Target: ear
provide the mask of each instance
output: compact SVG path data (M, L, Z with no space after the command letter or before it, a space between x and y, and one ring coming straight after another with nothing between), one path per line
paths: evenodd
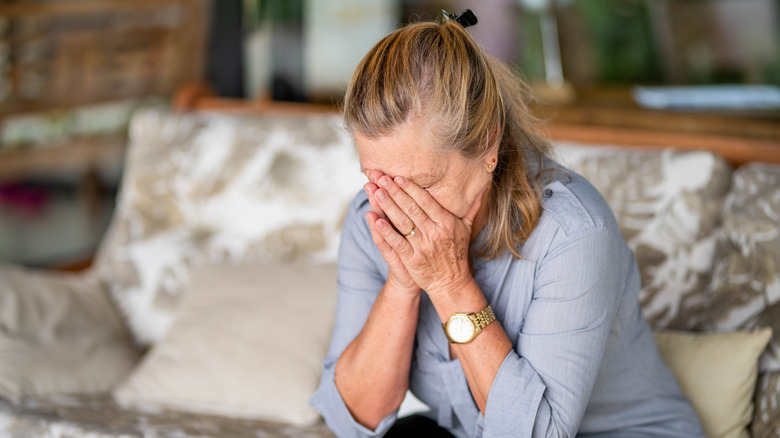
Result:
M486 140L486 146L484 158L484 162L489 172L492 172L496 166L499 147L501 138L501 129L496 125L488 134Z

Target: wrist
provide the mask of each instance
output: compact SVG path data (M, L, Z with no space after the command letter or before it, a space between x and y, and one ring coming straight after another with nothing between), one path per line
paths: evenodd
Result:
M427 294L432 298L437 297L443 300L450 300L459 295L465 290L477 285L472 275L468 274L445 281L440 281L440 284L432 285L425 289Z
M475 313L485 308L488 303L481 290L473 278L469 278L469 281L461 283L454 283L448 288L439 290L437 294L429 296L442 322L446 322L454 313Z
M421 292L421 288L415 284L411 286L403 284L395 280L390 276L385 283L385 288L390 294L402 296L407 296L411 298L415 298L419 296Z

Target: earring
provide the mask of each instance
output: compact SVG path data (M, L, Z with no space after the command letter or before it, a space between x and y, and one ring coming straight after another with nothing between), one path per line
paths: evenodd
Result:
M493 164L488 164L488 169L492 169L493 168ZM496 161L496 160L494 157L492 160L491 158L491 163L495 163Z

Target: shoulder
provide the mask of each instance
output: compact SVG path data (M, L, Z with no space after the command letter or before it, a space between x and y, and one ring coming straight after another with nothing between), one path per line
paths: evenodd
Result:
M342 229L342 233L353 233L357 232L370 235L370 230L364 215L370 210L370 206L366 192L364 190L360 190L354 197L350 203L345 214Z
M367 212L370 210L370 205L368 200L368 196L365 191L361 189L355 196L352 200L348 208L348 215L354 215L362 217Z
M355 196L348 206L344 219L341 231L341 239L340 252L366 251L373 245L368 245L371 240L371 233L365 215L370 210L370 206L367 195L364 190L360 190Z
M617 257L626 257L627 246L612 211L597 189L583 177L549 160L542 176L546 182L542 189L542 213L536 227L523 245L522 253L524 258L541 263L553 254L557 254L561 251L583 251L578 257L592 257L587 254L599 253L608 255L604 258L612 260Z
M386 279L387 271L387 265L373 241L365 214L370 210L367 194L362 189L352 200L346 212L342 229L338 260L340 277L346 282L355 282L355 284L364 284L357 272L369 272L372 278Z
M619 233L618 226L613 213L609 206L597 189L582 176L551 161L546 171L549 176L542 176L548 179L542 190L542 204L543 210L538 227L547 228L552 226L568 237L589 230L613 231Z

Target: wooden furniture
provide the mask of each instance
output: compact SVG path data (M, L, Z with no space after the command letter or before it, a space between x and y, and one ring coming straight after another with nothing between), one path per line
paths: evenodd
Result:
M0 0L0 131L21 116L42 117L42 127L50 119L70 127L72 110L105 103L142 100L152 96L160 96L164 102L183 84L203 78L207 0L82 0L52 1ZM81 175L77 195L90 213L98 210L100 187L96 169L104 168L113 169L123 158L127 137L125 132L83 134L77 129L64 129L64 134L42 143L30 142L9 145L0 143L0 184L42 176L63 175ZM79 258L56 268L79 271L89 266L89 259Z
M150 96L170 96L181 84L202 78L205 31L204 0L73 0L69 1L0 1L0 64L6 68L0 69L0 123L6 118L26 114L68 110L79 106ZM0 182L28 175L68 169L82 171L107 160L115 160L121 156L124 144L122 135L92 138L65 138L54 146L39 150L36 145L23 145L12 150L0 151Z
M654 110L643 108L632 101L629 88L616 88L579 91L579 95L575 103L564 105L536 105L536 113L541 119L548 121L549 137L558 140L566 140L587 143L645 147L663 147L668 146L685 149L713 150L735 166L751 161L760 161L780 163L780 111L774 110L758 111L706 111L684 112Z

